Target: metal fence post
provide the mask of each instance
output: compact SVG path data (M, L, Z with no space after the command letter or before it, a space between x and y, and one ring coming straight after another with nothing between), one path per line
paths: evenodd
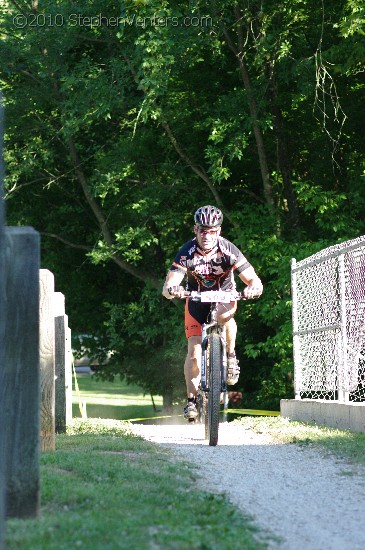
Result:
M346 290L345 271L344 254L340 254L338 257L338 271L339 281L340 303L341 349L340 355L342 360L339 361L338 384L338 401L344 403L349 403L349 386L348 373L347 350L348 345L347 338L347 323L346 300Z
M291 277L292 299L292 312L293 334L293 348L294 370L295 399L301 399L300 390L301 392L301 372L300 349L300 339L298 331L298 320L297 297L297 275L295 270L296 264L296 259L292 257L291 264Z

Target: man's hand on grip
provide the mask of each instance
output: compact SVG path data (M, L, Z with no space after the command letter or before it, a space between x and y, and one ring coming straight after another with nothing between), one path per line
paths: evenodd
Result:
M183 286L173 286L168 288L168 292L172 297L179 298L181 299L186 297L186 292Z
M244 294L246 298L255 298L260 297L263 291L263 287L261 282L259 278L248 285L244 290Z

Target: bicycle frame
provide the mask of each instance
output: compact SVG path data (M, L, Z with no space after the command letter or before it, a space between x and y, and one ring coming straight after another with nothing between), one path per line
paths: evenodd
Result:
M235 300L245 298L242 294L235 291L207 291L203 293L193 291L187 294L194 300L198 300L211 303L210 322L202 324L202 353L201 376L201 389L206 392L209 392L209 388L207 385L207 367L206 354L209 338L209 334L216 328L219 335L222 347L221 389L222 392L226 392L227 388L226 382L227 360L226 326L220 325L217 320L218 306L221 303L228 303Z
M207 356L206 352L208 347L209 337L212 328L216 327L219 335L222 347L222 357L221 380L221 391L224 392L227 390L226 380L227 362L227 353L226 330L226 326L218 324L217 319L218 301L212 306L210 314L211 316L211 322L202 324L202 347L201 370L201 387L204 392L209 392L209 388L207 385Z

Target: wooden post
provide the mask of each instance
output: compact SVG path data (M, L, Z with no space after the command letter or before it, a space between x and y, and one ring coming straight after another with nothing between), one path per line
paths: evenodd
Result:
M66 426L71 423L73 415L72 406L72 394L73 372L73 357L72 348L71 333L71 329L67 325L66 332L66 377L65 381L66 389Z
M30 227L5 228L5 262L6 275L5 280L6 310L5 343L5 360L2 368L1 401L5 402L5 415L0 419L6 430L6 493L5 510L8 517L26 518L38 516L39 512L39 334L39 234Z
M70 355L68 351L69 338L68 327L68 319L65 313L65 299L63 293L55 292L54 297L55 335L55 373L56 377L55 384L55 425L56 433L65 433L67 425L72 418L72 364L70 361Z
M53 308L54 286L54 276L49 270L41 269L40 274L40 372L41 406L41 451L51 451L55 450L55 374L54 343L55 333Z
M5 317L4 282L5 278L4 245L3 247L5 218L4 212L3 189L4 172L3 161L3 114L2 95L0 91L0 419L4 418L5 411L4 402L4 396L1 389L5 386L4 372L5 354ZM5 516L5 484L6 480L5 467L5 423L0 420L0 550L3 550L4 546Z

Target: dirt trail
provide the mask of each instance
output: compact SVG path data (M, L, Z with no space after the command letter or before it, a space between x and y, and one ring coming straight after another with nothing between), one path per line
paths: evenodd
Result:
M199 469L201 464L209 465L210 481L204 480L204 487L211 492L224 492L232 503L253 517L270 549L293 550L308 548L315 550L365 550L365 468L351 464L339 459L322 455L318 450L293 444L276 444L269 435L260 434L233 423L222 423L220 427L218 447L210 447L204 439L204 428L200 425L134 425L133 430L146 439L171 449L177 459L193 462Z

